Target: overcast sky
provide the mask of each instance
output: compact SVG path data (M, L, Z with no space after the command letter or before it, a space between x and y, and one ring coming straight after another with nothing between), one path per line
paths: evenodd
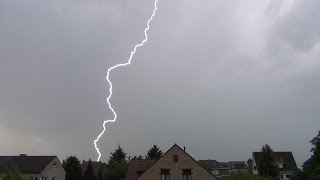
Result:
M112 71L111 77L114 87L114 92L111 101L118 115L117 123L107 125L107 130L99 142L103 162L119 143L130 156L145 154L154 143L166 152L175 142L182 147L186 146L187 152L196 159L215 159L220 161L239 160L246 160L251 157L251 151L259 151L264 144L268 144L276 151L292 151L299 166L310 156L310 145L308 141L316 135L320 125L320 26L318 22L320 15L320 2L316 0L244 0L240 1L228 0L159 0L157 14L150 25L149 40L134 56L132 65ZM153 10L153 0L148 0L0 0L0 129L1 155L13 155L24 153L32 155L58 155L61 161L67 156L76 155L81 159L97 159L97 154L92 143L101 131L103 121L112 118L112 113L108 110L106 100L109 86L105 78L107 69L115 64L126 62L133 47L144 38L143 32L146 22Z

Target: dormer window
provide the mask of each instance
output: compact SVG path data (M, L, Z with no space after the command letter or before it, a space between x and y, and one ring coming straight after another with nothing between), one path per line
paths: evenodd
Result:
M279 162L277 162L277 165L280 169L283 168L283 161L280 157Z
M174 162L178 162L178 155L173 155Z

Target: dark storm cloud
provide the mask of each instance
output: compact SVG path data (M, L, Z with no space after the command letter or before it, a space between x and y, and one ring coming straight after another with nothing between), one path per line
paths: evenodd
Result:
M316 1L260 1L250 0L238 2L231 1L201 1L183 0L173 1L159 0L159 9L149 32L149 40L143 48L139 48L131 66L114 70L111 75L114 86L114 94L111 101L119 116L117 122L109 125L106 133L100 140L99 145L103 155L102 160L106 160L110 152L119 144L123 145L130 155L144 154L151 145L158 144L164 151L174 143L186 146L189 153L197 158L216 158L220 160L248 160L251 151L259 150L262 145L268 143L276 150L286 150L293 151L299 163L303 162L308 156L310 146L307 141L314 136L319 126L319 99L317 95L319 91L319 26L315 18L319 12ZM11 1L1 1L0 21L0 71L1 92L0 97L0 133L9 135L4 139L9 144L1 153L21 153L13 149L21 149L28 153L57 154L61 157L76 154L83 158L93 158L97 156L93 147L93 141L101 130L102 121L113 117L105 102L109 88L105 78L107 68L117 63L125 62L135 44L142 40L145 24L153 9L153 1L86 1L82 0L54 1Z

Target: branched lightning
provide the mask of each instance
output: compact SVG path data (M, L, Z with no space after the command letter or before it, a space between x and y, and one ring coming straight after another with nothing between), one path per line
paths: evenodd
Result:
M143 46L145 42L149 41L148 40L148 36L147 32L150 28L149 25L155 15L157 10L157 6L158 0L155 0L154 5L154 9L152 14L150 18L148 19L146 27L144 31L145 38L141 43L136 45L133 50L132 52L131 50L130 56L127 62L126 63L118 64L109 68L107 72L106 79L108 82L110 86L109 91L109 96L107 97L107 101L109 109L111 110L114 116L114 118L110 120L105 120L103 123L103 130L94 141L94 145L96 150L99 155L97 159L97 161L99 161L101 157L101 154L99 149L97 146L97 144L100 138L104 133L106 130L106 129L105 125L110 122L115 122L117 118L117 115L112 106L110 102L110 97L111 99L113 91L112 93L113 86L112 88L112 83L109 78L110 74L111 71L119 67L123 67L131 64L131 63L133 56L136 52L137 48Z

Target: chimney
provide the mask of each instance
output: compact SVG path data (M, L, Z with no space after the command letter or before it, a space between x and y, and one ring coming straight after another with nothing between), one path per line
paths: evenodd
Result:
M19 156L27 156L27 154L19 154Z
M183 149L185 153L185 149L186 149L184 145L184 149Z

